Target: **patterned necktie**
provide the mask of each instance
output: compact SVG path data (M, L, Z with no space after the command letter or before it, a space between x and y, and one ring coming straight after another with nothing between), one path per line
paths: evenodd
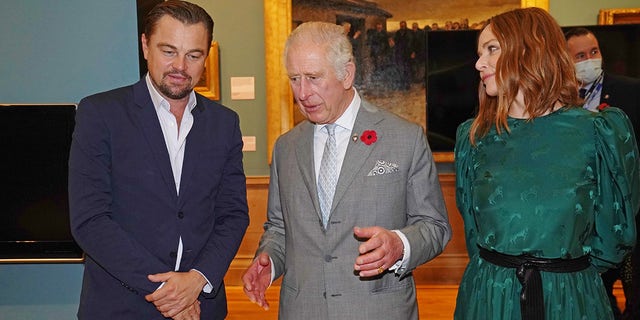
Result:
M319 171L318 182L318 194L322 216L323 225L326 228L329 218L332 203L338 178L337 157L337 151L335 135L335 124L328 124L323 127L327 131L328 135L323 154Z

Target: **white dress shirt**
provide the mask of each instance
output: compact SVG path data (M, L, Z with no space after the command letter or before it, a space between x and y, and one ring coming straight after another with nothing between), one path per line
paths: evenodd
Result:
M162 130L170 161L176 187L177 194L179 194L181 178L186 142L186 138L192 127L194 120L191 112L196 105L195 93L191 91L187 105L185 109L179 127L175 116L171 113L169 102L160 95L152 84L149 74L147 74L145 78L148 89ZM183 250L183 245L181 237L179 237L177 247L177 254L174 271L178 271L180 266ZM200 271L193 269L201 274L208 281L203 290L206 294L211 292L213 288L206 277Z

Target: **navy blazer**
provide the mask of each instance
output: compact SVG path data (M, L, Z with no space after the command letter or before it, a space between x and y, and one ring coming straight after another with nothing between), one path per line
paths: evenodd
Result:
M146 302L144 296L156 290L159 284L148 281L146 275L174 271L178 240L181 236L184 246L179 272L196 269L204 274L213 286L213 292L200 295L202 319L223 319L227 312L223 278L238 249L249 222L246 195L246 181L242 164L242 138L237 114L223 106L196 94L197 104L192 111L194 122L186 140L185 154L179 196L176 189L168 153L157 115L144 79L135 84L84 98L78 106L69 163L69 193L71 226L73 235L86 254L84 276L78 318L83 319L165 319L151 303Z
M640 79L606 73L605 74L603 80L603 86L600 99L600 103L606 103L612 106L617 107L623 110L631 120L636 136L640 135Z

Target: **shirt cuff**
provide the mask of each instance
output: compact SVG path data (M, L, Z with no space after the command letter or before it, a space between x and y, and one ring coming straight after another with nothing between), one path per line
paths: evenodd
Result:
M269 256L270 261L271 271L271 279L270 283L268 287L270 287L274 280L275 271L275 267L272 259Z
M202 276L206 281L207 282L203 288L202 291L207 294L212 292L213 288L213 287L207 278L203 273L196 269L190 269L197 272L202 275Z
M391 230L399 236L403 244L403 257L397 261L394 265L389 268L389 270L394 271L398 274L401 274L405 272L408 266L410 259L411 250L409 242L407 238L401 231L397 230Z

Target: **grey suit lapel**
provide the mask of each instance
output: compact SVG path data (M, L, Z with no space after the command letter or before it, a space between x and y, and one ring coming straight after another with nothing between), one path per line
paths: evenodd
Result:
M314 125L306 120L301 126L298 137L295 138L296 144L296 157L299 168L302 174L302 179L305 185L311 199L313 199L313 204L319 218L321 219L321 215L318 197L317 194L317 186L315 174L315 167L313 153L314 155Z
M363 100L357 115L352 132L352 138L349 143L342 166L339 179L337 183L336 190L332 206L332 211L339 203L347 191L356 176L360 171L373 150L376 146L376 144L367 145L360 140L360 137L365 130L374 130L379 122L384 119L376 107ZM383 132L377 131L377 138L381 139ZM353 141L354 136L358 139Z

